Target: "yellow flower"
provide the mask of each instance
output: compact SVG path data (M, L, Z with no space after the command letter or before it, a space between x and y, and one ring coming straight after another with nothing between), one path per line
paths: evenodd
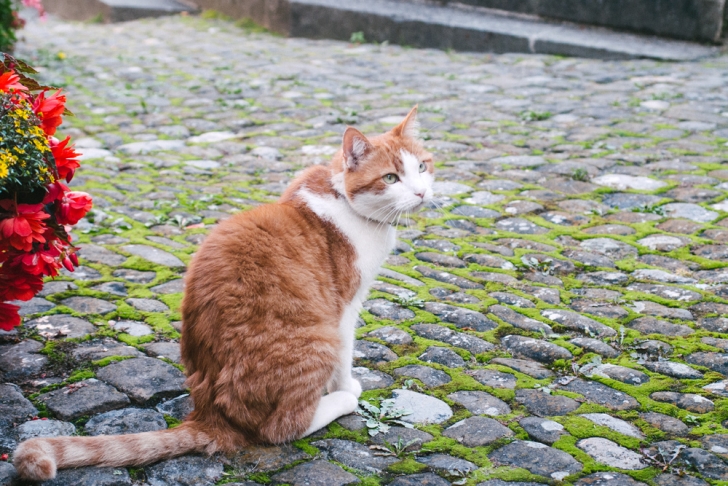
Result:
M3 178L7 177L9 170L7 165L4 161L0 160L0 179Z
M68 56L63 52L58 52L57 57L59 60L63 60Z

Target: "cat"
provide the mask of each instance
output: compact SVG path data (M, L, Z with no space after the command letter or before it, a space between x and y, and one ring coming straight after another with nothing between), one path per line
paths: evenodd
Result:
M341 147L329 164L309 167L291 183L278 202L238 214L219 224L206 238L189 267L182 309L181 353L195 409L177 428L119 436L36 438L20 443L14 455L14 465L22 479L51 480L58 469L85 466L139 466L189 453L231 452L252 444L280 444L303 438L356 409L363 388L352 376L354 333L359 311L378 270L395 245L395 223L402 214L419 210L432 198L433 159L418 139L417 105L400 124L387 133L369 139L352 126L345 130Z

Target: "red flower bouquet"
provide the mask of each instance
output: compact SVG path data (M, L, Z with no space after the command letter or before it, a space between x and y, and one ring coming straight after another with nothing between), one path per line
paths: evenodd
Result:
M66 97L58 90L40 85L25 74L36 72L24 63L6 55L4 62L0 61L0 329L7 331L20 324L19 307L8 302L16 300L25 301L32 299L42 288L44 276L57 276L62 266L72 272L78 261L69 231L93 207L91 198L87 193L71 191L62 181L70 182L80 165L69 137L61 141L53 137L67 111L65 107Z

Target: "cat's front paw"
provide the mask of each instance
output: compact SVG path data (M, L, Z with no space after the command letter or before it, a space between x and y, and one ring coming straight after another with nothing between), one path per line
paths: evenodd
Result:
M361 385L358 380L357 380L352 377L353 378L350 378L348 386L346 391L348 391L355 395L358 399L361 395L363 390L362 389Z

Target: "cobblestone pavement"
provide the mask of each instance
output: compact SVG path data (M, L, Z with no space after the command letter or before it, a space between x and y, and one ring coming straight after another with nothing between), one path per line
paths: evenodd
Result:
M42 80L67 87L73 117L63 128L83 149L85 161L72 186L94 194L95 210L75 231L82 248L82 268L46 284L43 294L24 306L25 327L1 337L0 452L12 454L17 440L40 435L111 434L160 429L177 424L193 406L185 394L178 347L182 276L197 246L218 220L275 198L302 167L328 160L348 123L368 133L382 133L418 102L428 145L438 160L437 204L401 225L396 253L389 257L362 313L356 348L356 372L372 404L385 397L414 413L404 417L415 429L398 426L372 437L360 416L346 416L311 438L284 447L254 448L232 457L185 457L138 469L84 469L61 472L53 485L210 484L376 485L529 485L558 482L575 485L673 485L728 484L728 318L728 164L728 57L696 63L614 62L522 55L481 55L282 38L248 30L223 20L180 17L107 26L55 22L29 24L19 54L43 68ZM0 461L0 483L7 484L14 469Z

